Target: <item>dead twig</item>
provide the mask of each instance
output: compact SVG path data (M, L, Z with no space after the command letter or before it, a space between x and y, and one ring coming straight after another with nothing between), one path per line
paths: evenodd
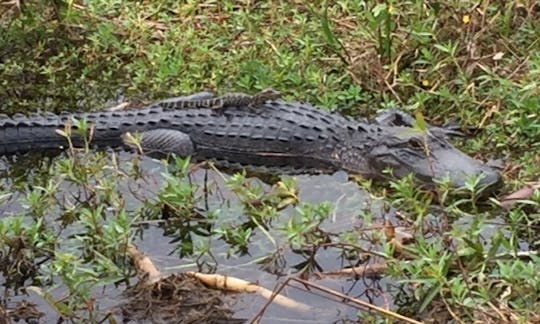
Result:
M127 251L133 260L134 263L137 270L145 274L147 274L150 282L155 282L159 280L162 276L161 272L157 268L153 263L150 258L141 253L136 247L130 244L127 249Z
M271 301L272 301L281 306L300 311L309 311L311 308L307 305L278 294L268 289L238 278L220 275L218 274L205 274L194 272L187 272L187 274L196 278L203 283L212 288L236 292L241 292L256 293Z
M351 297L331 289L297 278L289 278L293 281L296 281L302 284L307 286L324 292L333 296L338 297L345 302L349 302L353 304L373 310L385 316L392 317L396 319L404 321L408 323L421 324L422 322L417 321L413 319L385 309L371 304L356 298Z
M423 323L410 318L363 301L346 295L331 289L313 283L299 278L293 277L289 277L275 292L277 295L287 284L291 287L296 287L289 284L292 280L293 281L297 282L308 288L310 288L321 291L329 295L339 298L341 302L349 303L355 306L358 306L370 309L383 315L383 316L390 317L409 323L417 324L421 324ZM263 306L261 310L258 313L249 323L257 323L268 306L271 302L269 299L269 302ZM302 289L297 287L295 288Z
M256 293L284 307L301 311L306 311L311 310L309 306L273 292L265 288L241 279L233 277L216 274L205 274L191 271L184 274L195 278L210 288L236 292L241 292ZM147 278L148 284L153 284L169 276L162 274L148 257L144 255L133 245L129 245L127 251L133 259L136 268L141 272L148 276Z
M370 277L380 275L384 273L388 268L387 264L381 263L375 263L373 264L368 264L355 267L338 269L336 270L325 271L320 273L321 277L326 276L347 276L366 277Z

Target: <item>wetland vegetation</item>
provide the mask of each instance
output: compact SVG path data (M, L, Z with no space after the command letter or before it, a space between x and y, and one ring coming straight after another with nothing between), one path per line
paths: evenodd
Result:
M217 293L195 282L173 286L156 297L186 299L182 286L199 294L189 294L190 314L181 320L251 319L260 314L261 321L316 320L323 322L393 322L393 317L374 308L357 307L345 299L328 301L283 281L288 276L322 285L418 322L540 322L540 260L538 256L540 208L540 8L537 1L304 1L118 1L13 0L0 3L0 109L3 114L106 109L124 102L133 107L204 89L252 93L271 87L280 90L288 100L301 100L348 115L369 117L386 108L399 107L434 125L456 120L470 136L454 143L467 154L500 166L506 183L499 193L485 198L473 178L461 189L442 183L429 190L415 185L410 177L381 184L342 174L298 177L278 176L265 183L242 172L228 173L181 158L159 161L133 154L74 147L54 157L39 153L8 157L0 161L0 281L4 292L0 300L0 320L99 322L148 317L148 305L132 298L146 296L132 290L138 280L128 249L133 243L149 255L163 272L180 273L189 270L240 277L271 289L283 284L293 298L318 310L308 314L271 307L262 312L266 300L246 294ZM502 197L527 186L533 190L511 205L501 206ZM345 268L369 269L380 266L375 274L335 276L334 271ZM170 304L155 308L170 316Z

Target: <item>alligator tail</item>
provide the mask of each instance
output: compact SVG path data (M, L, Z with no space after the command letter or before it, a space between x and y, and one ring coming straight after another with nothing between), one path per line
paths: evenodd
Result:
M36 150L59 149L65 148L69 144L65 136L61 135L57 130L63 130L68 122L72 121L73 116L78 115L66 114L57 115L50 113L45 114L32 114L28 116L20 114L16 114L10 117L4 115L0 115L0 155L9 155L17 153L22 153ZM122 146L119 129L112 134L100 133L98 138L93 140L92 143L98 146ZM81 146L83 143L83 138L75 134L74 129L71 138L72 143L76 146Z

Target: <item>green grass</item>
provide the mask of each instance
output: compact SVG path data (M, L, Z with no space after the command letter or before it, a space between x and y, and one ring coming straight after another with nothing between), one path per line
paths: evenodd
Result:
M13 112L96 110L122 99L138 104L206 89L253 92L270 86L283 92L288 99L303 100L353 116L370 116L384 108L397 106L421 115L434 125L457 119L462 126L479 129L474 137L457 145L469 154L482 159L503 159L507 193L523 186L527 181L537 181L540 168L540 7L535 1L503 2L452 1L433 3L418 0L374 2L343 0L333 2L271 1L140 1L128 3L121 1L26 1L1 7L0 26L0 111ZM254 235L265 235L282 208L299 203L293 217L282 229L285 244L295 249L321 244L329 239L318 226L330 213L327 205L306 205L297 201L293 180L282 179L282 187L268 191L248 185L244 176L234 175L227 184L243 206L244 222L217 224L210 230L197 218L195 189L183 182L186 165L179 162L154 206L146 206L136 213L125 211L122 194L111 179L137 178L136 158L132 170L123 172L111 167L106 175L100 171L114 161L100 153L87 153L94 167L83 166L75 155L59 161L15 187L27 196L25 212L0 220L0 237L6 253L25 247L28 254L15 253L9 263L22 266L2 268L5 276L14 276L18 271L48 283L55 277L73 294L67 309L75 310L86 301L93 286L80 286L82 281L101 285L128 277L130 270L120 252L134 236L134 221L156 218L165 208L178 218L179 255L200 256L212 254L206 245L190 241L190 231L200 231L229 243L231 254L245 254ZM473 184L464 197L442 185L438 194L424 192L406 179L377 189L362 183L370 192L405 213L418 241L407 248L408 258L396 256L392 246L385 246L391 276L407 287L415 287L399 310L421 319L429 317L428 309L437 309L466 322L472 320L533 322L538 311L540 285L538 257L516 258L520 242L527 242L531 251L538 246L539 195L505 213L492 204L478 203ZM75 207L52 199L56 187L67 181L85 189L94 200ZM49 214L55 214L66 227L76 225L83 233L67 242L55 240ZM355 244L355 232L345 232L332 243ZM488 239L481 236L487 224L504 222ZM438 206L441 224L433 225L433 205ZM36 266L34 259L48 258L44 268ZM25 228L20 223L30 220L33 226ZM472 219L466 227L459 221L463 219ZM368 224L372 215L364 215Z

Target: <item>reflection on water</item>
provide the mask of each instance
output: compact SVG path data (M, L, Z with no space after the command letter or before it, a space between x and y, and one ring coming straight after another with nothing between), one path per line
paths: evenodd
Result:
M170 223L161 221L144 223L141 234L134 242L142 251L151 257L159 268L166 272L200 270L197 265L206 264L218 273L238 277L272 289L281 283L286 275L295 273L298 268L310 262L319 270L331 270L350 265L353 261L344 259L339 250L333 247L318 250L315 255L294 253L285 246L276 261L281 269L272 272L264 271L263 266L254 261L266 258L288 240L281 229L295 212L294 207L286 207L266 234L257 227L253 227L254 235L248 247L248 253L241 255L230 253L230 245L205 234L210 230L184 232L185 237L180 238L193 240L193 245L210 244L213 257L196 260L188 257L180 257L177 250L179 230L170 228ZM331 218L323 222L321 229L336 236L345 231L353 232L362 226L360 214L368 212L375 218L381 218L383 203L372 199L354 183L349 181L345 173L339 172L332 175L296 175L300 201L310 203L331 202ZM0 207L0 215L12 215L23 211L18 190L29 185L45 185L48 180L48 170L55 161L54 157L23 155L25 156L5 158L0 164L0 185L4 192L13 193ZM204 198L198 201L197 211L203 215L218 210L216 221L234 223L241 220L244 210L236 195L229 190L224 182L223 174L209 169L199 168L189 174L190 181L196 186L198 195ZM296 314L273 305L266 311L263 322L270 323L278 321L284 323L300 320L312 322L328 323L340 318L355 318L357 310L336 302L331 302L323 296L291 288L285 288L283 293L315 308L311 314ZM128 179L118 184L124 196L127 211L134 211L141 207L143 201L154 201L165 183L162 174L167 171L162 162L143 157L141 167L145 177L138 179ZM380 293L385 291L388 283L383 280L368 279L356 280L342 278L336 279L325 278L317 283L353 297L359 297L378 305L388 305L388 299ZM238 298L235 307L238 317L251 318L267 301L259 296L246 294ZM100 294L100 309L117 305L119 291L112 287L95 293ZM73 187L59 187L58 194L72 195ZM122 152L119 156L120 163L129 163L131 155ZM271 186L253 177L254 183L269 191ZM189 226L201 226L194 217ZM54 314L48 313L50 321ZM40 299L32 298L36 303Z

